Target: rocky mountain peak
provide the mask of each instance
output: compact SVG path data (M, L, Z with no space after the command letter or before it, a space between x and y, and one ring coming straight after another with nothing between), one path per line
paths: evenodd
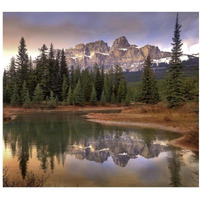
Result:
M111 51L113 51L119 49L128 48L130 45L126 37L124 36L122 36L116 39L115 40L113 43L112 48L111 46Z

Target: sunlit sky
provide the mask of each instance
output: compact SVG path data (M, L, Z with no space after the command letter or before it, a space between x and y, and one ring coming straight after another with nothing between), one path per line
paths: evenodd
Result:
M49 47L52 42L55 48L69 48L74 46L79 43L86 43L98 40L104 40L110 47L115 39L121 36L126 36L130 44L135 44L139 46L143 46L149 44L158 46L161 50L170 51L175 22L176 13L170 12L143 12L125 13L109 12L105 13L101 12L78 12L80 13L72 12L65 13L63 12L48 12L44 13L38 12L3 12L3 45L4 58L3 63L5 68L8 65L12 56L16 56L19 43L21 37L24 36L27 45L28 53L34 58L39 54L38 50L44 43ZM198 12L179 12L179 20L182 26L181 33L181 37L183 41L183 52L188 54L199 53L199 16Z

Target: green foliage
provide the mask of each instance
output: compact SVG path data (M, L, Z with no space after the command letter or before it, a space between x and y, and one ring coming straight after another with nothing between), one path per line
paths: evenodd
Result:
M116 98L114 93L113 91L111 98L111 103L116 103Z
M91 95L90 100L90 104L92 105L96 105L97 103L97 95L95 87L93 86Z
M57 101L55 97L54 98L54 94L52 90L50 93L50 98L47 97L47 104L48 108L56 108L57 106Z
M33 102L35 103L39 103L37 104L41 103L41 100L42 102L44 98L42 88L41 90L40 84L37 84L37 85L34 91Z
M83 92L81 86L80 80L79 80L74 90L73 95L73 101L75 105L83 106L84 104L84 97Z
M21 99L22 104L24 104L27 93L28 90L26 85L26 81L24 81L22 86Z
M102 82L101 76L98 65L97 64L97 68L95 74L95 87L97 95L97 100L99 101L100 100L103 87Z
M11 101L11 105L14 106L19 106L20 104L20 97L18 91L17 85L15 84L12 92Z
M67 86L66 77L67 76L63 75L63 79L62 90L62 101L65 102L67 101Z
M120 103L124 101L126 97L126 87L125 82L122 78L119 83L117 94L117 99L118 103Z
M73 98L71 86L70 87L68 91L67 101L67 105L72 105L73 103Z
M139 101L146 103L148 103L153 104L158 102L159 100L158 88L157 87L155 78L153 70L151 68L151 61L150 56L148 56L146 62L145 60L145 64L142 78L140 95L139 97Z
M101 101L100 99L101 105L105 105L106 101L105 94L104 95L104 91L103 89L101 96Z
M26 94L24 100L23 107L28 108L30 108L31 102L28 90L26 90Z
M183 78L183 76L182 67L180 57L182 54L181 46L183 45L180 38L180 30L181 26L179 23L178 19L178 15L177 13L175 28L174 33L174 37L171 39L173 40L172 47L172 54L169 68L167 74L165 78L165 96L168 107L175 107L180 105L184 100Z

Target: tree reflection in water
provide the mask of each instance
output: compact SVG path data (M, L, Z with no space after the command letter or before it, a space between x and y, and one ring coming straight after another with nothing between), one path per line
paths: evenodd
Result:
M104 162L111 156L115 164L125 168L130 159L134 159L140 156L147 158L157 157L161 152L170 150L166 149L165 142L178 137L180 135L163 131L144 129L137 129L114 127L108 127L98 124L85 121L81 116L75 113L53 113L44 113L21 115L15 120L9 123L4 125L4 139L5 149L9 145L11 146L13 158L17 155L22 177L26 177L28 162L33 148L35 148L37 153L37 158L40 162L40 168L44 170L45 173L48 168L53 172L56 165L55 160L59 165L61 162L64 167L64 165L66 154L74 155L78 159L84 159L100 163ZM173 148L172 153L172 158L168 158L169 168L171 174L173 186L180 185L179 170L180 172L180 163L177 159L177 152Z

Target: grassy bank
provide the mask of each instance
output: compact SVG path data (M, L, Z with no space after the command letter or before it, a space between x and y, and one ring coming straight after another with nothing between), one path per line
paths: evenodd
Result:
M184 135L182 137L173 141L172 140L172 144L180 147L190 149L195 151L199 151L199 129L198 131L199 125L198 104L186 104L178 108L174 109L167 109L164 105L160 104L156 105L152 105L134 104L128 108L124 108L121 113L108 113L104 114L100 113L89 113L86 117L91 121L92 121L109 125L126 126L133 126L154 128L158 129L162 129L177 132L178 132Z

